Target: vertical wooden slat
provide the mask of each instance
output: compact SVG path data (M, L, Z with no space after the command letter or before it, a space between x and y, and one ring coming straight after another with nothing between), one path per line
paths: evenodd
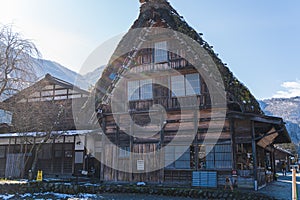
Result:
M235 136L236 138L235 134L236 136L235 131L235 122L233 118L231 118L230 121L230 129L231 135L232 155L232 166L233 170L236 170L237 166L236 165L237 156L236 155L237 151L236 153L236 145Z
M194 161L190 161L190 162L194 162L195 164L195 169L198 170L198 160L199 162L198 155L199 157L198 152L199 152L198 148L199 144L198 137L198 124L199 118L198 114L199 114L197 107L194 111L194 130L195 136L193 144L194 146Z
M76 139L76 135L73 136L72 152L72 174L76 174L75 169L75 147Z
M253 162L253 166L254 182L254 188L256 191L258 186L257 179L257 160L256 149L255 132L255 126L254 121L251 121L252 142L252 152Z
M55 156L54 152L56 152L54 150L55 138L53 138L52 142L51 155L51 159L52 157L51 162L51 173L55 172L54 171L54 160ZM36 141L34 137L34 146Z
M135 117L133 114L132 119L130 122L130 155L129 168L130 178L130 182L134 181L133 180L133 171L134 159L133 155L134 149L134 125Z
M160 143L158 147L158 151L160 152L160 155L158 155L159 157L159 161L158 165L163 168L160 169L159 177L160 175L159 179L159 182L162 183L164 182L164 155L165 157L164 152L164 147L163 149L164 142L165 130L164 132L165 123L164 125L165 121L163 120L165 120L163 116L163 113L161 113L161 117L160 124L161 122L160 138Z
M116 151L116 166L120 167L119 166L119 153L118 148L120 148L120 140L119 142L120 138L119 140L120 129L119 127L120 121L120 117L118 114L117 117L115 126L116 125L115 141L116 144L115 144L117 148ZM115 181L118 181L118 172L119 172L118 170L114 170L115 172Z
M65 143L65 136L63 136L63 145L61 145L62 156L61 163L61 172L63 175L65 170L64 169L65 155L65 151L64 147Z
M101 121L102 125L103 134L102 141L102 148L101 157L100 176L100 180L102 180L103 182L104 178L104 172L105 168L104 163L106 157L105 156L105 152L107 152L107 149L105 148L106 146L105 147L106 141L106 118L102 118L102 123Z

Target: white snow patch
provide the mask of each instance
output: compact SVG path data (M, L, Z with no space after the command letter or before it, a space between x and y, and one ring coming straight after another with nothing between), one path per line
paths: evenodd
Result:
M4 195L0 195L0 199L7 200L12 198L16 195L5 194Z

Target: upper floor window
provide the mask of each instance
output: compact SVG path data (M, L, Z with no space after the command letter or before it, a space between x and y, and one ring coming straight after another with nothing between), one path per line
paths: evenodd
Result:
M168 61L168 55L167 46L167 42L165 41L161 42L159 42L155 43L154 60L155 63L166 62Z
M194 73L192 74L180 75L176 76L172 76L171 79L172 95L173 97L178 96L179 96L200 95L201 91L200 84L200 78L198 73Z
M146 80L141 80L129 81L128 84L128 100L139 100L152 99L153 97L153 91L152 80L150 79L144 79Z
M125 147L120 147L119 150L119 158L129 158L130 156L130 147L128 146L123 146Z

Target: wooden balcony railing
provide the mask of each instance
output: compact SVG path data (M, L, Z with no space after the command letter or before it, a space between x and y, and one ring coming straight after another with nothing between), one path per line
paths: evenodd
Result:
M122 102L114 103L114 106L118 106L118 108L114 107L114 111L117 110L118 112L139 111L146 111L150 109L153 105L160 105L166 109L167 110L172 110L188 108L201 107L210 107L210 98L208 94L201 94L203 95L194 96L167 98L169 97L153 98L155 99L144 100L130 101L126 103ZM105 112L108 113L112 112L111 108L106 108Z

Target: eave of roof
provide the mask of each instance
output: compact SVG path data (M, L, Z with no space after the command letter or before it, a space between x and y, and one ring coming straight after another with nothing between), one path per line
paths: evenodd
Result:
M7 104L14 103L19 100L25 97L26 95L27 94L35 91L44 87L49 84L54 84L59 85L65 88L75 90L87 95L89 95L89 92L78 87L73 85L73 84L67 82L53 76L49 74L46 74L45 77L38 81L32 85L22 90L16 94L10 97L3 101L4 104ZM1 103L0 105L1 107Z

